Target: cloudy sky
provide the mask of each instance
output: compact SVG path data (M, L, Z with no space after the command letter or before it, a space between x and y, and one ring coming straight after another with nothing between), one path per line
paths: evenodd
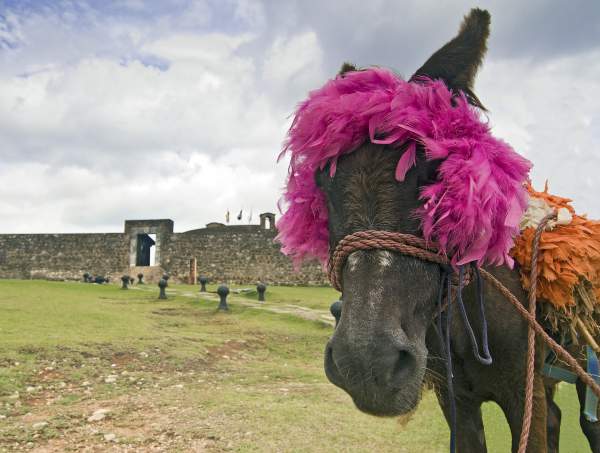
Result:
M552 192L573 198L578 211L600 219L600 1L499 0L490 2L403 0L139 0L103 1L0 0L0 232L57 232L122 231L124 219L173 218L177 232L199 227L210 221L223 221L228 208L234 216L243 207L245 224L250 212L275 211L287 170L286 162L275 163L294 105L335 73L345 59L361 66L385 65L408 77L433 52L454 35L463 15L473 6L487 7L493 16L488 56L476 84L476 92L488 109L493 131L534 162L533 181L539 188L547 178Z

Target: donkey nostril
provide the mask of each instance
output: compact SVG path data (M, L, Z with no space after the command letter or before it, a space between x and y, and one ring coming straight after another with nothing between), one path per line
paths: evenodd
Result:
M337 365L334 359L333 350L332 346L328 345L326 346L325 361L325 368L331 372L337 375L339 374L338 366Z
M327 344L326 349L326 361L330 363L328 364L335 365L335 363L333 359L333 350L331 346Z
M405 350L401 350L398 352L398 356L397 360L400 362L403 362L410 358L411 356L409 352Z
M408 351L404 350L399 350L397 353L396 360L393 367L392 374L392 383L395 385L401 385L403 381L410 377L412 373L413 374L416 367L416 360L414 356Z
M329 380L334 384L338 386L342 387L342 377L333 356L333 348L329 345L326 346L324 366L325 372Z

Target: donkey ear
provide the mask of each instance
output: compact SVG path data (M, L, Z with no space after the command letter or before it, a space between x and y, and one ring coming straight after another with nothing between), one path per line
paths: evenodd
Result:
M343 76L345 73L350 72L357 71L357 69L355 65L351 63L347 62L344 62L338 73L339 76Z
M488 11L474 8L465 17L458 32L457 36L432 55L416 72L410 79L417 82L420 77L427 77L431 79L442 79L450 89L456 92L463 91L470 103L485 110L483 106L472 90L475 76L487 49L486 42L489 35L490 15Z

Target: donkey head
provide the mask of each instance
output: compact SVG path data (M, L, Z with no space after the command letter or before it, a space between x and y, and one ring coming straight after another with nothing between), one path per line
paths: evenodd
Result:
M343 307L340 323L325 350L325 370L329 380L349 393L360 410L376 415L389 416L404 414L414 409L419 401L428 352L425 341L426 333L433 318L440 281L440 266L411 257L386 251L355 251L348 257L342 273ZM419 234L420 224L412 213L423 203L419 200L420 188L436 177L436 162L426 160L422 149L417 150L416 164L406 175L402 183L396 180L394 172L402 149L392 149L385 145L367 143L339 159L334 177L326 168L316 176L318 185L326 197L329 217L330 251L344 236L358 231L372 229ZM472 104L482 107L472 90L473 80L485 52L490 20L489 12L475 9L466 16L457 36L435 53L413 76L411 81L418 84L421 77L443 80L451 91L464 93ZM345 65L343 71L353 70Z

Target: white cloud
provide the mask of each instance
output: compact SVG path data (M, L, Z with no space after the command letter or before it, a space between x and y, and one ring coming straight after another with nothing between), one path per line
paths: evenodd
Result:
M115 8L116 7L122 7L128 9L137 11L141 11L145 8L145 4L144 0L113 0Z
M271 47L266 53L264 65L264 77L267 82L281 84L293 81L301 81L308 78L311 81L321 74L315 74L315 69L319 68L322 61L322 55L317 36L314 32L310 31L305 33L287 38L281 38L276 39Z
M183 153L193 150L217 155L243 141L248 146L271 143L271 134L279 128L267 102L256 90L254 62L247 58L236 57L232 52L245 39L211 35L193 39L178 35L147 46L159 56L169 58L171 64L169 70L163 71L136 61L123 65L111 59L93 58L81 60L77 64L52 69L23 78L4 77L0 86L0 132L4 138L3 149L10 150L20 149L41 160L81 160L76 154L94 153L93 159L123 156L124 151L131 157L140 157L167 150L175 150Z
M183 34L174 34L148 44L142 48L142 50L165 58L169 60L181 63L186 61L197 62L215 69L230 57L234 57L234 52L243 44L252 40L252 35L229 35L221 33L211 33L203 35Z
M123 62L118 56L90 55L70 61L60 61L23 77L16 74L0 74L0 157L8 163L2 170L4 183L0 188L3 214L0 228L4 231L24 232L121 230L124 218L172 217L178 230L198 227L212 220L221 220L226 210L253 209L255 222L260 211L274 211L286 171L285 164L274 166L288 122L287 116L262 88L262 76L253 57L239 54L240 47L253 41L252 34L202 33L169 33L155 38L131 39L141 44L134 52L166 61L167 69L145 64L142 58ZM277 82L283 86L309 66L318 71L320 54L316 35L291 36L284 44L299 52L299 45L307 46L301 63L293 72L278 74ZM298 87L315 82L307 77L291 81ZM131 26L124 34L142 36L144 32ZM23 189L24 175L31 175Z
M222 221L226 210L253 209L256 221L258 211L274 211L287 172L286 163L274 164L295 106L309 91L321 85L341 63L338 55L344 55L360 64L402 62L404 53L415 59L424 45L413 30L424 29L431 9L423 5L402 17L411 24L397 28L393 15L380 15L391 5L383 2L369 6L369 17L382 17L371 27L358 28L367 13L347 8L337 16L344 25L330 20L339 6L327 4L328 15L317 14L308 6L277 3L278 17L270 12L274 4L248 0L148 3L136 0L123 0L122 5L112 4L108 13L79 2L63 2L37 10L8 11L0 22L0 232L121 231L124 218L173 217L177 231L199 227L210 221ZM536 163L533 175L537 187L548 177L554 192L574 198L576 208L600 219L600 206L593 193L598 192L600 109L594 101L599 98L600 52L588 50L567 57L545 58L542 64L522 59L492 59L485 63L476 91L488 107L496 135L505 139ZM438 29L448 22L447 12L430 20Z
M304 98L309 91L319 86L328 78L335 74L325 74L323 67L323 53L317 36L314 31L307 31L296 35L277 37L265 51L262 67L262 78L265 90L273 102L286 107L288 115L297 103Z
M267 19L264 6L260 1L252 0L238 0L235 5L234 16L254 28L263 28L266 24Z
M578 212L587 213L594 218L600 218L600 202L597 195L600 191L597 175L600 170L600 107L596 100L600 98L600 87L597 82L600 78L600 51L589 51L575 56L557 58L541 62L524 59L514 60L510 59L487 62L480 76L477 91L484 103L490 110L490 119L496 135L505 139L518 151L530 159L534 165L532 176L535 187L539 190L543 189L545 179L549 181L550 192L573 199Z

